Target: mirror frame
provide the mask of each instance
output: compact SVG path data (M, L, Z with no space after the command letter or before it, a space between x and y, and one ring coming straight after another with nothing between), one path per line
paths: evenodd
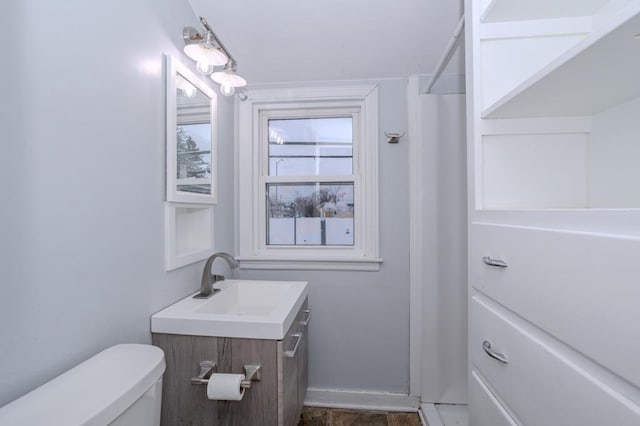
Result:
M165 54L166 60L166 201L171 202L205 204L215 204L217 200L217 176L218 172L217 151L217 96L214 90L203 81L193 72L175 58ZM201 194L182 191L178 191L177 166L177 137L176 132L177 124L177 89L176 78L177 74L181 76L202 92L210 99L211 147L210 155L211 173L211 194Z

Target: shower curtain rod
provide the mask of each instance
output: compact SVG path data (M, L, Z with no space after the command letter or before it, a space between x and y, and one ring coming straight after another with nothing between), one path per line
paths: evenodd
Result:
M442 56L430 80L426 90L426 94L431 93L431 90L441 75L444 69L449 62L455 50L455 48L459 40L461 34L464 27L464 13L459 21L452 37L448 43Z

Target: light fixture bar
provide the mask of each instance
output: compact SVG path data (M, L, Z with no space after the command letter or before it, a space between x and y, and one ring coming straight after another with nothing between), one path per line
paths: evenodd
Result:
M194 27L184 27L183 32L183 38L185 42L185 46L184 51L186 55L197 62L197 68L202 74L209 75L211 79L220 85L220 93L225 96L232 96L235 92L235 88L246 86L247 81L237 73L237 63L235 59L213 31L204 17L200 16L199 19L202 26L207 32L198 32ZM224 70L213 72L215 66L224 66Z
M237 63L231 54L216 35L204 17L200 16L199 18L201 24L211 35L218 46L227 56L233 67Z

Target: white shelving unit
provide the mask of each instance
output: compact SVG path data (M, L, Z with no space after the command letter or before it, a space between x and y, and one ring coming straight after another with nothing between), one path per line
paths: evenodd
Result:
M491 4L476 4L477 12L486 7L484 18L473 23L468 75L474 76L469 88L474 91L473 111L474 177L474 205L478 211L585 209L640 209L640 194L634 189L640 178L640 150L638 120L640 113L640 0L543 2L494 0ZM524 21L528 12L533 18Z
M470 417L474 425L521 424L640 425L640 377L633 361L640 357L640 346L635 343L640 332L640 314L632 301L640 300L640 262L640 122L640 0L466 0L469 201L470 363L471 376Z
M488 118L539 117L558 116L592 115L629 101L640 96L640 5L632 2L623 13L617 14L571 48L483 111L483 117Z
M480 5L482 13L481 18L481 22L500 22L530 20L537 20L578 16L593 16L610 2L607 0L541 0L537 1L525 0L483 0Z

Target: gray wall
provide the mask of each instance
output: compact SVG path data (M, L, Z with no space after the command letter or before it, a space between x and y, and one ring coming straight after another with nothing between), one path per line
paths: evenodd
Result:
M185 0L135 1L80 1L12 0L0 2L0 30L3 42L3 95L0 99L0 119L3 137L0 170L3 200L0 215L0 405L5 404L114 343L150 341L149 315L198 288L202 263L168 273L164 271L164 181L164 105L162 52L181 57L181 27L198 23ZM310 383L311 387L397 392L408 392L409 324L407 142L389 146L381 132L407 130L406 80L380 80L380 220L381 254L385 260L379 272L240 271L245 278L308 280L314 316L311 326ZM215 213L216 249L233 252L233 108L228 98L220 97L219 121L220 191Z
M379 99L380 213L380 247L384 261L379 272L288 271L242 270L239 275L243 278L262 279L307 280L310 284L310 305L314 312L310 328L310 349L309 386L314 388L356 390L408 393L409 371L409 271L408 144L404 137L398 145L387 144L383 132L406 131L407 125L406 79L390 79L372 82L380 85Z
M0 154L0 183L3 189L0 216L0 406L43 383L110 345L126 342L150 342L149 315L198 288L201 263L167 273L164 269L164 83L162 53L182 57L181 27L198 23L186 0L88 1L5 0L0 3L0 32L3 58L0 115L3 148ZM233 250L233 189L229 183L220 185L220 202L216 208L216 249ZM219 140L221 176L233 176L233 107L228 98L221 98Z

